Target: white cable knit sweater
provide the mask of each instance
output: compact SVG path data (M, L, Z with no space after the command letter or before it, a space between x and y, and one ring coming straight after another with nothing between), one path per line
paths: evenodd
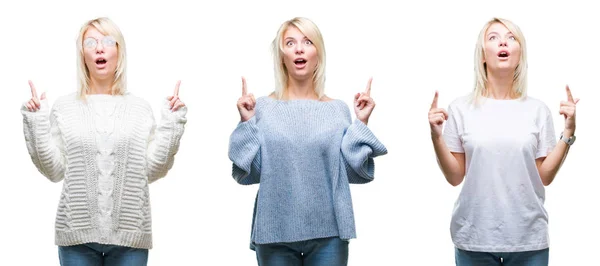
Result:
M33 112L28 111L26 107L22 107L25 140L31 159L41 173L55 183L64 179L62 192L56 218L55 233L55 244L62 246L66 246L92 242L148 249L152 248L151 219L148 184L166 175L173 164L184 129L187 109L184 107L175 112L170 111L166 99L162 110L160 123L156 126L150 105L142 99L129 94L122 96L100 95L88 95L85 101L79 100L74 93L58 99L50 112L46 99L42 101L40 110Z

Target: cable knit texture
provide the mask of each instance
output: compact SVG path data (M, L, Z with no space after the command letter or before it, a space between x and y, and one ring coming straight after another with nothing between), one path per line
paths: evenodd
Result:
M88 95L85 101L79 100L74 93L57 99L51 111L46 100L41 101L41 109L33 113L22 107L25 140L31 159L39 171L51 181L58 182L64 179L55 225L55 244L62 246L67 246L93 242L148 249L152 248L151 217L148 184L164 176L172 166L184 129L187 109L185 107L171 113L166 99L161 112L161 122L156 126L150 105L145 101L130 94L122 96L100 95Z
M349 183L367 183L374 179L374 163L373 158L387 153L385 146L376 138L366 125L357 120L352 124L349 108L343 101L335 100L326 102L311 100L278 101L264 96L257 100L255 116L248 121L239 123L230 137L229 156L233 163L232 177L239 183L245 185L260 183L254 211L251 238L251 245L282 242L293 242L326 237L338 236L342 239L350 239L356 237L353 211Z

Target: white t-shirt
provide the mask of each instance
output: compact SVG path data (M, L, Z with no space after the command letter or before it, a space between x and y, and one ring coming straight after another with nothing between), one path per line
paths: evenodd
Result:
M548 216L544 207L545 191L534 159L547 156L557 144L551 114L548 107L541 101L528 97L522 100L497 100L489 98L482 98L478 106L473 105L469 96L464 96L451 103L448 111L449 117L445 127L443 137L451 152L466 154L466 175L460 195L455 204L451 225L451 233L454 244L459 249L484 252L516 252L538 250L548 248Z

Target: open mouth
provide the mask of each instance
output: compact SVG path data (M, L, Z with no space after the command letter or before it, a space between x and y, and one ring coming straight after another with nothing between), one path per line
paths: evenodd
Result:
M96 60L95 63L100 66L102 66L106 64L107 63L106 59L102 58L100 58Z
M295 61L294 59L294 63L298 66L301 66L305 64L306 64L307 61L304 59L296 59Z
M507 51L501 51L498 53L498 57L503 58L505 58L509 57L510 53Z

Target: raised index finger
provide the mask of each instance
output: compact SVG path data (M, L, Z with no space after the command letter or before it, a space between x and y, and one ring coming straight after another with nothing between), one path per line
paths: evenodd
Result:
M179 81L181 80L177 81L174 91L174 95L173 93L174 96L178 96L180 85L181 81Z
M242 77L242 96L245 96L247 93L247 86L246 81L244 77Z
M568 101L574 103L574 100L570 89L568 85L567 84L566 89L568 100Z
M366 95L369 96L370 96L371 89L372 77L371 77L368 82L367 85L365 92Z
M433 102L432 102L430 110L431 109L437 108L438 100L438 91L436 91L434 97Z
M32 81L30 79L28 82L31 89L32 98L37 98L37 93L34 85Z

